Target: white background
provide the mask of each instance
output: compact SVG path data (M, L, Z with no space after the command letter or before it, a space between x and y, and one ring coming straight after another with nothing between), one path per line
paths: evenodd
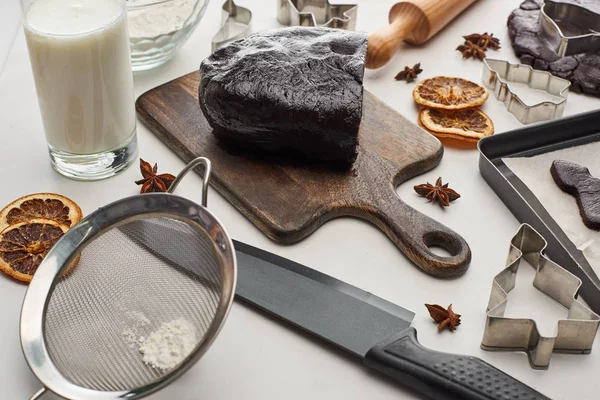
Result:
M412 265L379 230L362 221L345 218L330 222L299 244L286 247L271 242L212 189L209 193L209 208L221 219L232 237L292 259L348 282L417 312L414 322L422 344L432 349L475 355L506 371L554 399L597 399L599 395L594 383L600 368L600 350L581 356L555 354L548 371L533 371L523 353L490 353L479 349L492 277L503 268L510 239L520 224L478 174L478 151L447 148L442 164L434 170L401 185L397 192L410 205L456 230L469 242L473 253L471 268L459 279L444 281L426 275ZM366 370L359 361L283 324L270 319L237 302L221 334L205 357L179 381L155 395L151 399L315 399L411 399L415 396L384 377ZM24 194L45 191L62 193L76 200L87 214L109 202L136 193L140 189L132 182L140 177L135 166L116 177L102 182L84 183L70 181L53 172L49 163L24 37L20 26L17 0L2 0L0 7L0 66L4 65L0 79L0 164L1 178L0 203L5 204ZM478 61L462 60L455 48L466 34L492 32L502 40L503 48L498 52L490 51L489 56L516 61L506 33L506 18L521 0L481 0L440 34L420 48L405 47L386 68L366 73L365 87L395 109L416 122L417 110L410 96L413 85L394 81L393 76L405 66L420 62L424 71L420 78L438 75L453 75L480 81L482 64ZM41 386L22 357L18 335L19 313L26 287L0 276L0 399L25 399ZM210 39L219 27L221 0L213 0L200 26L173 61L160 68L136 75L136 95L194 70L210 52ZM557 317L566 316L565 312L530 287L530 273L523 277L509 303L509 316L538 317L546 334L553 334ZM138 124L140 155L151 162L158 162L161 171L177 173L184 164L143 126ZM440 175L463 196L444 211L415 195L411 186L426 181L433 182ZM454 304L454 309L463 315L463 323L456 332L438 333L422 303ZM364 0L359 7L358 30L371 31L386 23L391 0ZM278 26L275 18L276 0L239 0L239 4L250 7L254 13L253 30ZM494 121L497 134L521 126L492 96L483 108ZM565 114L570 115L600 107L598 99L571 93ZM200 199L200 179L193 175L177 191L192 199ZM524 308L516 299L528 303Z

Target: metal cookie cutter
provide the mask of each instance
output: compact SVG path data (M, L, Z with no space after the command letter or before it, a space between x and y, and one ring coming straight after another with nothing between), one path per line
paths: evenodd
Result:
M212 50L213 52L220 47L229 42L243 37L248 33L252 18L252 12L247 8L236 5L233 0L226 0L222 7L222 20L221 27L212 40Z
M542 6L539 19L539 27L541 35L545 38L557 54L561 57L582 53L592 53L600 50L600 15L588 9L576 4L557 2L550 0L546 0ZM565 30L576 30L577 34L566 34ZM563 32L562 26L565 28Z
M349 30L354 30L356 25L356 18L358 7L356 4L330 4L329 0L278 0L278 20L280 24L291 26L301 26L312 27L320 25L325 27Z
M590 353L600 320L600 316L593 312L575 298L581 285L581 280L546 257L543 252L547 245L546 240L528 224L523 224L511 242L506 268L495 276L487 309L486 323L481 348L485 350L500 351L523 351L528 354L531 367L535 369L547 369L553 352L580 354ZM557 337L544 337L540 335L533 320L527 319L505 318L504 314L507 302L507 293L515 287L516 274L522 258L532 265L536 270L533 286L569 310L567 319L558 321Z
M485 86L494 92L499 101L503 102L510 113L514 115L521 123L526 124L549 120L562 117L571 83L567 80L554 76L548 72L536 70L530 66L521 64L511 64L507 61L485 58L483 62L483 71L482 80ZM544 91L551 95L559 97L559 102L545 101L528 106L510 87L510 82L525 84L530 88Z

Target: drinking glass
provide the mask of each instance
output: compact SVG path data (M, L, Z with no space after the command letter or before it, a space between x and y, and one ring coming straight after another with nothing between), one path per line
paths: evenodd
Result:
M21 0L25 32L43 125L53 166L61 175L80 180L95 180L109 177L124 169L136 159L137 151L135 107L125 0Z

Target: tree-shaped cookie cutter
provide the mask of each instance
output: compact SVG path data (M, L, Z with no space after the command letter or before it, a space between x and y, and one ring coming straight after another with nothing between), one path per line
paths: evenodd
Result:
M512 64L506 61L486 58L483 61L483 71L482 80L485 86L493 92L499 101L503 102L508 111L514 115L522 124L527 124L560 118L564 111L570 86L569 81L553 75L548 72L536 70L530 66L521 64ZM523 84L532 89L543 91L557 98L557 101L543 101L533 104L526 104L511 88L511 83Z
M506 268L495 276L487 309L486 323L481 348L492 351L523 351L527 353L531 367L535 369L547 369L553 352L580 354L590 353L600 321L600 317L576 299L581 284L581 280L546 257L543 252L547 245L546 240L528 224L523 224L511 242ZM533 286L557 302L568 310L567 319L559 320L556 337L545 337L540 335L534 320L504 317L509 292L515 287L517 271L523 259L536 269Z

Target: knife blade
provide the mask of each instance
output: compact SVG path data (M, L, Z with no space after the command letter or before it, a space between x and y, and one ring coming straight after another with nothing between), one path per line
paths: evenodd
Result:
M366 366L383 373L407 387L413 388L427 398L438 400L510 400L514 399L545 400L550 399L477 357L439 352L427 349L418 343L415 329L410 326L415 314L410 311L367 292L300 264L268 252L234 240L238 269L236 297L252 305L347 351L362 359ZM148 251L178 268L182 268L194 273L195 267L181 262L181 252L168 243L184 243L190 239L187 231L175 229L170 225L161 224L159 220L140 220L129 224L139 224L135 229L136 235L124 234ZM200 251L194 254L194 249L188 245L190 252L184 259L189 261L202 256ZM166 234L171 238L169 242L164 240Z
M357 288L299 264L234 240L238 265L238 281L236 289L236 295L252 305L308 331L313 334L361 358L376 344L387 337L410 326L414 313Z
M383 373L429 398L439 400L510 400L518 398L536 400L549 399L540 393L482 360L472 356L458 355L430 350L420 345L417 339L416 330L410 326L414 313L367 292L290 260L234 240L238 265L237 297L256 307L307 331L363 359L367 366Z

